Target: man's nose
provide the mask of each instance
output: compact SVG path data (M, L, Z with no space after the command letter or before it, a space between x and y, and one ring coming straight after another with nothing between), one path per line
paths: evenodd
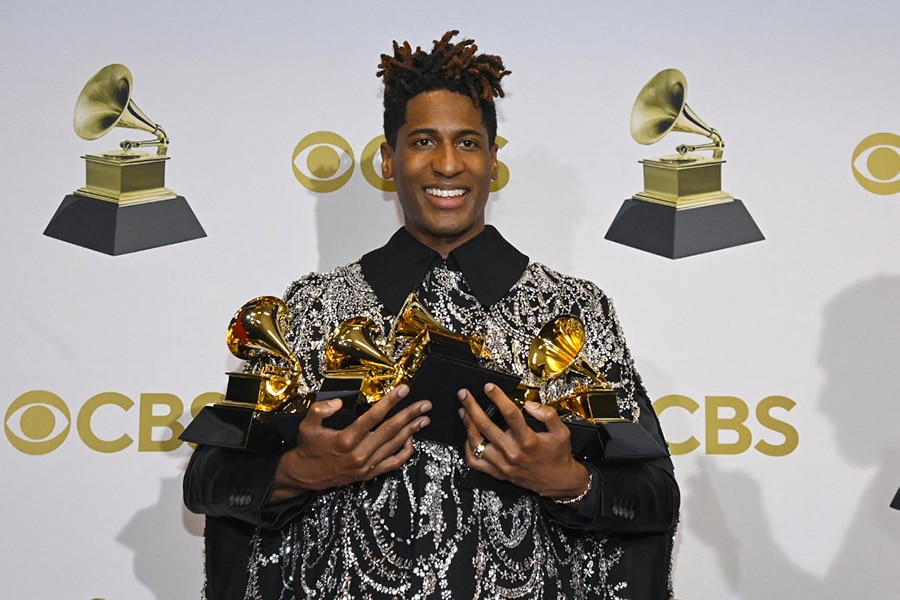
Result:
M463 170L464 164L458 150L451 144L443 144L437 151L432 162L432 167L435 172L445 177L451 177L457 174Z

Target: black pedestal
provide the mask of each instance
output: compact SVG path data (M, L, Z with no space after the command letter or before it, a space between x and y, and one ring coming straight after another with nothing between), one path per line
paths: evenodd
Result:
M765 239L742 202L736 199L728 202L695 208L677 210L673 207L641 200L629 199L624 202L604 238L611 241L673 259L704 253L758 241Z
M48 236L86 248L112 255L118 255L205 237L205 232L184 197L127 205L123 205L74 194L65 197L43 233Z

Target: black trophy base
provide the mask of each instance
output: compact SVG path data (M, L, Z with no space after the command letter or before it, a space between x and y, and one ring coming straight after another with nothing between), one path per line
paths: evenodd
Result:
M467 438L465 427L458 413L462 406L457 395L459 389L467 388L485 412L493 417L496 409L483 390L485 384L491 382L510 395L520 380L516 377L483 367L475 362L461 360L442 353L442 349L436 346L431 351L409 383L410 392L388 413L388 417L419 400L431 400L432 408L428 413L430 424L415 433L415 437L462 448ZM341 396L344 402L343 409L323 421L323 425L337 429L343 429L369 408L356 390L352 390L342 393L331 390L326 392L317 393L316 401ZM338 379L327 383L341 384Z
M65 197L44 232L47 236L110 255L119 255L206 237L205 232L184 197L127 205L92 198L71 193Z
M285 451L290 446L272 422L270 413L255 410L251 404L246 407L222 404L204 406L179 437L182 441L199 444L265 453L276 453Z
M484 391L484 386L488 383L493 383L507 394L511 394L520 381L517 377L432 352L425 361L410 382L410 392L398 405L395 411L420 400L431 400L432 408L428 415L431 423L418 432L415 436L463 449L467 439L467 432L458 411L463 407L457 395L461 388L467 389L488 416L500 418L495 405L491 402Z
M765 239L742 202L736 199L728 202L693 208L678 210L671 206L635 199L627 199L622 205L605 236L607 240L672 259L706 253L758 241Z

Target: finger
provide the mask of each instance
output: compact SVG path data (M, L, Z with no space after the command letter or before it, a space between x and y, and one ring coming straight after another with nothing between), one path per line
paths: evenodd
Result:
M309 407L307 414L301 422L301 426L305 423L312 426L321 427L323 420L339 411L343 403L339 398L329 400L314 402Z
M410 437L392 453L389 454L383 458L377 457L373 459L364 480L369 480L373 478L397 469L403 465L412 455L414 451L413 439Z
M410 422L402 428L396 434L374 449L371 458L370 465L371 477L396 469L409 459L413 452L413 443L412 436L431 422L427 416L423 416Z
M489 440L498 444L503 435L502 431L486 414L479 405L472 394L466 389L461 389L458 393L458 397L462 405L465 412L463 419L469 439L474 447L483 439Z
M464 444L464 453L467 464L471 469L483 472L496 477L498 470L492 462L492 459L502 458L502 455L493 448L491 443L482 437L477 442L470 439ZM478 449L480 445L483 445L483 449L479 454Z
M401 384L387 393L362 415L356 421L359 427L364 428L369 431L377 426L386 416L409 392L409 387L405 384Z
M526 423L523 415L521 409L510 400L503 390L494 384L489 383L485 385L485 392L494 404L509 427L509 431L518 439L521 439L523 435L533 434L533 430Z
M525 411L531 416L544 424L547 428L547 432L553 434L560 433L567 428L560 418L558 412L551 407L531 401L526 401L524 405Z
M322 400L318 402L313 402L309 407L309 411L305 417L315 424L316 420L320 423L341 409L343 402L338 398L333 398L330 400Z

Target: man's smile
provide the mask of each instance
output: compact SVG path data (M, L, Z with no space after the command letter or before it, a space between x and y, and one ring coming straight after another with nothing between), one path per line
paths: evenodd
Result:
M430 195L435 196L443 198L449 198L463 195L467 193L469 189L456 188L458 189L445 189L430 187L425 188L425 192Z

